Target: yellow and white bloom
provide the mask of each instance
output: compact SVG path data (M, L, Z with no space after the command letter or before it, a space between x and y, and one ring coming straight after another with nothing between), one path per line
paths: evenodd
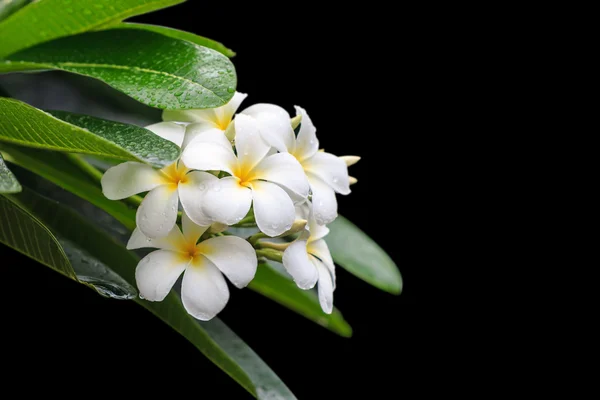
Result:
M184 209L192 213L199 208L197 204L204 188L218 178L205 172L190 171L182 162L178 161L160 170L155 169L148 165L136 162L126 162L110 168L106 171L101 180L104 195L110 200L120 200L144 192L148 192L137 211L136 218L136 224L143 234L151 238L165 237L172 229L176 222L178 207L180 200ZM170 122L164 122L146 127L156 134L181 146L186 135L184 126Z
M127 249L137 249L147 247L159 248L140 260L135 272L136 281L141 297L150 301L162 301L168 294L180 275L184 273L181 289L182 303L190 315L201 320L210 320L224 308L229 298L229 291L223 273L237 288L243 288L253 279L257 268L257 260L255 251L247 241L235 236L223 236L213 238L197 243L199 238L209 228L195 225L184 212L182 219L183 235L177 226L173 227L166 237L158 239L147 238L139 229L135 230L127 245Z
M308 218L307 231L303 232L298 239L288 246L283 255L283 264L288 273L292 276L298 287L305 290L310 289L318 283L318 296L321 307L325 313L331 314L333 306L333 292L335 288L335 266L328 247L323 238L329 233L329 229L323 225L319 225L313 216L311 212ZM306 211L300 213L306 215Z
M220 133L206 131L195 138L187 147L181 157L186 166L198 170L214 170L225 171L231 175L212 183L195 205L200 208L190 213L190 217L197 223L203 225L215 222L231 225L240 221L247 213L253 204L256 221L260 230L270 236L280 235L291 227L295 219L294 203L304 202L308 195L309 185L303 170L298 161L288 153L271 154L271 147L262 140L256 122L249 116L239 113L235 119L235 143L237 156L229 141ZM203 214L207 218L198 218Z
M185 140L183 143L183 147L187 146L195 137L207 131L217 131L226 135L231 142L235 134L234 127L231 123L234 115L240 105L247 96L247 94L236 92L230 101L223 106L217 108L209 109L175 110L167 110L163 111L163 121L173 121L187 123Z
M322 225L332 222L337 216L337 207L336 192L345 195L350 193L349 185L356 182L355 178L350 178L348 174L348 166L357 162L360 158L353 156L339 157L319 150L319 142L316 136L316 128L303 108L296 106L297 114L301 116L301 128L296 138L290 122L290 116L283 108L268 104L259 104L246 109L243 113L248 113L261 122L260 131L262 138L269 144L281 152L287 152L294 156L301 164L309 180L312 196L315 220Z

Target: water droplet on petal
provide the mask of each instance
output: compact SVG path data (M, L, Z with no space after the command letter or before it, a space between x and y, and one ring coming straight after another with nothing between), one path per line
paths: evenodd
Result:
M333 180L334 185L336 183L338 183L339 179L340 178L334 177Z
M278 225L274 223L272 224L271 225L272 230L273 229L277 229L278 227Z

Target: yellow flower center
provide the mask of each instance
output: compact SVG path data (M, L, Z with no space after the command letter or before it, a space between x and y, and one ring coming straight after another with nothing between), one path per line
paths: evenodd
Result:
M253 165L247 164L249 163L244 163L240 161L237 166L237 168L232 172L234 172L233 176L237 179L240 186L246 187L250 187L252 182L255 178L253 170Z
M179 183L186 183L188 180L187 174L189 170L181 163L176 162L160 170L163 176L164 183L169 185L176 189Z

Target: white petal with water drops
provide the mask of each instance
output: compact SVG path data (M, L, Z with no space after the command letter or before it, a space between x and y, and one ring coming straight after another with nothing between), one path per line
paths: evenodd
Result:
M181 292L181 296L184 307L192 316L200 320L206 321L211 319L219 313L225 306L229 299L229 291L224 276L214 264L204 257L198 257L186 270L182 281Z
M262 232L271 237L277 236L290 229L295 219L295 211L294 204L288 194L280 187L276 184L270 182L260 181L253 181L253 190L254 212L257 225Z
M135 272L136 281L141 298L151 301L161 301L166 297L178 278L185 269L189 261L180 257L177 253L166 250L158 250L149 254L139 262Z
M223 236L209 239L202 242L198 245L198 251L216 265L219 270L224 273L235 286L239 288L245 287L254 278L257 268L257 258L254 248L245 240L239 237L233 236Z
M136 224L143 234L150 238L157 238L166 236L171 230L176 223L178 207L178 200L179 198L177 188L173 185L164 185L156 188L149 192L143 200L137 211L136 218Z
M151 190L162 184L166 183L162 178L159 172L148 165L135 162L126 162L110 168L105 173L101 179L101 184L104 195L111 200L119 200L144 192Z

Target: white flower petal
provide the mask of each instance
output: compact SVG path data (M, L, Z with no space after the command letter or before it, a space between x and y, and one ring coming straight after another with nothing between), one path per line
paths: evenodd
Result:
M316 258L312 257L311 261L315 266L318 272L318 295L320 304L323 311L328 314L332 314L333 304L333 285L332 281L331 276L326 266L320 261Z
M325 241L321 239L312 241L312 234L308 241L307 249L308 253L319 258L322 262L327 268L331 276L332 281L335 288L335 278L336 278L334 261L333 260L329 249Z
M204 195L206 194L212 184L218 182L218 178L209 173L200 171L191 171L186 176L186 182L180 182L178 188L180 200L184 210L191 220L197 224L203 226L208 226L213 222L211 218L205 214L202 207Z
M258 129L258 124L253 118L239 113L235 120L235 129L236 133L235 138L235 143L239 161L245 170L250 170L260 162L267 154L271 147L262 139Z
M183 142L182 147L184 149L194 140L198 137L203 134L208 133L206 138L210 138L211 141L215 141L219 144L223 144L223 142L219 140L219 137L224 137L224 132L214 126L214 124L207 122L199 122L197 123L191 123L186 127L185 138Z
M242 114L250 115L258 121L261 135L266 142L281 152L294 151L295 145L295 138L291 123L289 114L281 107L271 104L256 104L242 111Z
M316 129L306 111L302 107L296 106L295 107L297 114L302 116L301 125L296 141L295 156L300 160L306 159L314 155L319 150L319 142L316 136Z
M171 230L176 223L178 207L178 193L176 185L162 185L149 192L143 200L137 211L136 218L136 222L137 226L146 237L153 238L165 237Z
M310 183L312 195L312 209L314 218L319 225L324 225L332 222L337 216L337 199L334 190L327 184L317 177L309 174L308 177Z
M142 248L156 248L174 251L179 251L184 243L184 238L178 226L175 225L171 230L167 236L155 239L149 238L143 234L139 228L135 229L127 244L127 249L132 250Z
M234 285L239 288L245 287L254 278L257 268L257 258L254 248L245 240L239 237L233 236L223 236L209 239L202 242L198 245L198 250L202 254L218 267L221 272L225 274Z
M185 211L182 214L182 227L183 235L187 243L197 243L198 239L202 236L210 226L210 225L201 226L193 222Z
M237 179L233 177L225 177L214 183L204 196L202 205L204 214L214 221L228 225L232 225L244 218L250 209L252 202L252 191L248 188L239 185Z
M168 140L177 145L181 148L186 132L186 126L172 122L161 122L145 127L145 128L151 131L164 139Z
M191 259L183 257L178 253L166 250L158 250L149 254L139 262L135 272L135 276L140 295L143 298L150 301L162 301L167 295L181 274L189 263Z
M318 273L314 264L310 260L307 251L307 244L306 240L296 240L284 251L283 258L283 264L288 273L290 274L299 288L306 290L314 287L318 279Z
M110 168L106 171L101 180L102 189L105 196L111 200L118 200L126 198L136 194L152 190L158 186L166 183L161 175L158 171L147 165L135 162L126 162Z
M216 123L217 119L214 110L216 109L194 109L190 110L164 110L161 118L165 121L188 122L188 123L201 122L207 122Z
M229 298L229 290L222 274L216 266L203 256L194 257L194 261L187 268L184 275L181 288L181 296L183 304L189 314L198 319L206 321L211 319L219 313L225 306Z
M310 234L309 242L315 241L321 239L327 235L331 231L324 225L319 225L314 216L314 212L312 210L313 206L312 203L307 203L310 210L307 217L304 218L308 220L307 228Z
M321 180L325 182L337 192L345 195L350 193L349 183L348 168L343 160L336 156L329 153L321 152L317 152L313 157L303 162L303 166L306 172L318 176Z
M260 179L275 183L285 187L295 193L299 198L304 199L308 196L309 188L309 183L301 164L289 153L279 153L267 157L258 164L252 172L254 179Z
M293 202L287 193L277 185L273 183L262 181L252 181L253 189L252 193L256 222L259 229L268 236L275 237L290 229L295 219L295 210Z
M223 106L223 117L228 120L231 120L239 107L248 95L244 93L236 92L232 98L227 104Z
M199 170L216 170L228 172L232 174L237 168L237 160L231 148L227 149L226 147L213 143L207 143L198 140L205 135L201 135L190 143L183 152L182 159L187 168Z

